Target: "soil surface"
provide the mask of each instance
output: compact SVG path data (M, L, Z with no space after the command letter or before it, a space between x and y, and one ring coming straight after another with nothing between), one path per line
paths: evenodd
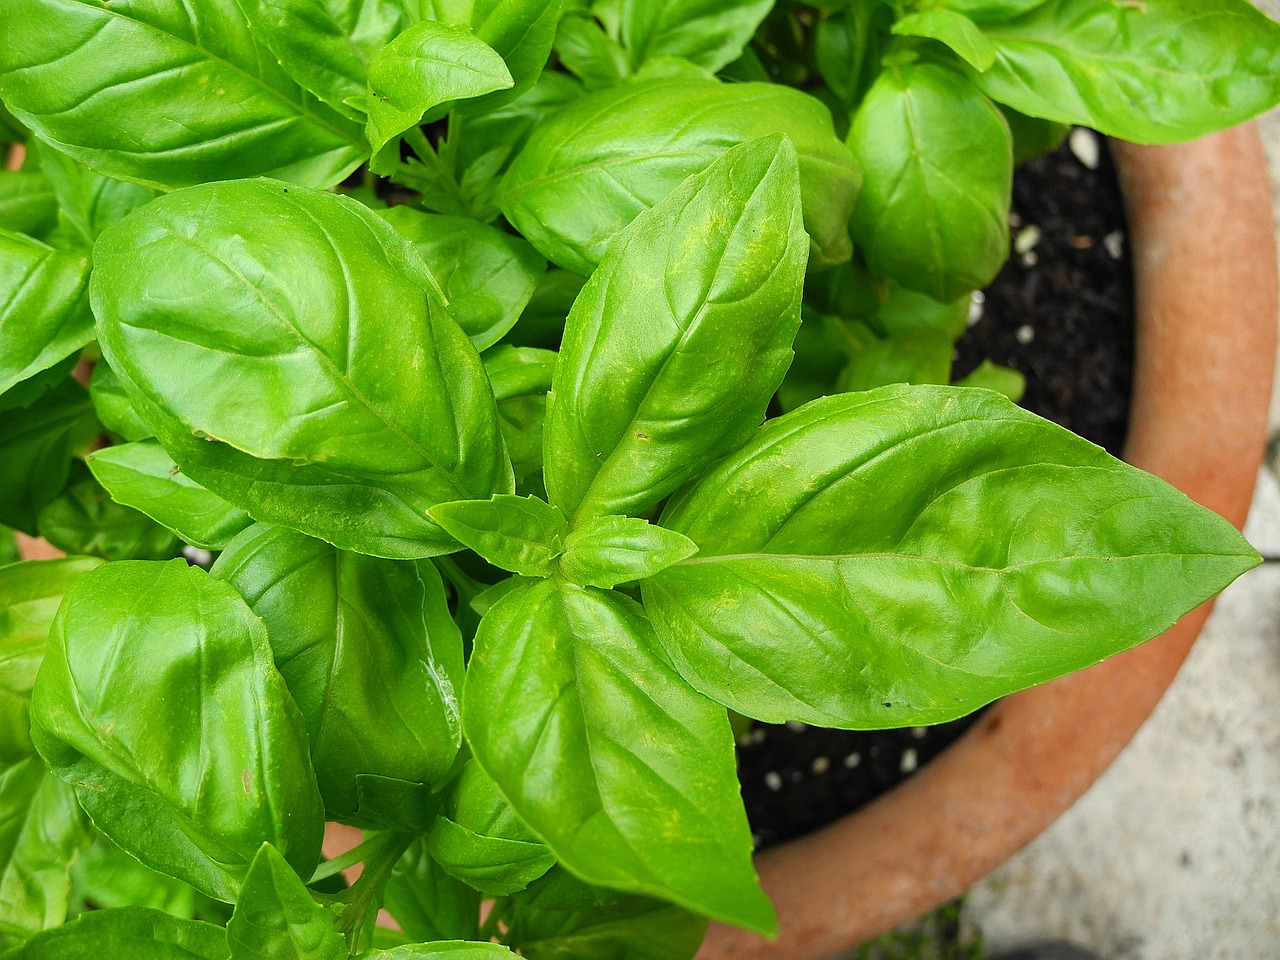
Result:
M1023 406L1119 454L1127 421L1133 354L1133 309L1131 275L1122 202L1104 141L1089 131L1077 131L1062 147L1021 167L1015 175L1011 218L1012 257L981 299L981 314L956 349L955 376L960 378L986 358L1021 371L1028 381ZM915 772L968 728L973 718L933 727L870 732L825 730L795 723L779 726L756 724L738 743L739 776L756 845L760 848L807 833L861 806Z

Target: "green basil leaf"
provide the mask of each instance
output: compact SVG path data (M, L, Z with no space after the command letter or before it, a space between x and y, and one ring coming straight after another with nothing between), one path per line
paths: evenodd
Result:
M880 0L850 0L847 8L820 19L814 27L814 55L818 69L831 91L847 110L858 104L881 71L881 60L891 39L890 29L894 21L894 9Z
M94 558L79 557L65 559L21 562L0 566L0 769L35 753L30 736L30 696L55 614L65 592L82 575L103 562Z
M979 23L997 22L1015 18L1043 4L1046 0L941 0L940 7L957 12Z
M450 314L468 335L477 349L483 351L498 341L516 323L546 269L546 262L528 243L495 227L465 218L425 214L403 205L384 211L381 215L413 244L444 292Z
M552 867L556 857L518 817L492 781L473 759L467 763L451 790L445 815L436 820L426 838L426 849L444 871L489 896L504 896L522 890Z
M918 63L883 72L855 114L848 142L865 171L865 182L852 220L852 231L871 271L942 301L951 301L989 283L1009 254L1008 214L1012 180L1012 152L1009 129L998 109L954 71L936 64Z
M384 892L384 906L407 935L416 940L470 940L478 936L480 895L476 890L446 874L427 852L425 840L419 839L414 842L394 867Z
M592 883L658 896L719 919L770 934L776 927L771 906L759 888L750 862L751 842L734 771L731 734L724 711L691 690L654 651L652 633L640 607L620 595L545 580L520 586L503 596L485 615L477 634L464 690L464 729L478 763L492 777L517 813L548 844L565 867Z
M11 0L0 28L0 96L17 117L43 139L104 175L166 190L214 179L271 175L313 186L330 186L343 180L367 155L357 127L298 89L261 44L234 0L202 0L198 10L180 0Z
M989 69L995 61L996 53L995 48L973 21L961 13L946 7L938 7L910 14L895 22L891 30L894 35L930 38L944 44L976 70L980 72Z
M613 37L609 36L593 17L583 14L566 16L558 27L554 48L561 65L581 81L587 91L617 86L631 74L627 53Z
M1009 125L1013 139L1015 167L1055 149L1066 139L1072 129L1071 125L1027 116L1003 104L997 104Z
M461 637L449 614L440 577L430 562L393 561L349 553L288 530L263 524L252 527L231 543L214 565L213 575L231 584L265 623L274 659L303 717L322 796L331 819L358 820L357 778L364 774L429 785L442 779L452 766L460 743L456 688L463 674Z
M260 520L291 526L341 547L396 558L420 557L454 549L451 539L426 517L427 507L456 499L482 499L513 486L492 398L477 352L442 307L431 277L413 247L378 216L352 200L265 180L202 185L160 199L104 233L96 249L92 293L103 351L144 419L188 476ZM188 277L202 278L193 293Z
M118 377L107 362L100 360L95 364L89 387L90 397L97 417L108 431L128 441L139 441L153 438L153 433L139 417Z
M116 502L80 462L73 466L71 482L61 495L41 509L36 522L39 535L65 553L97 556L107 560L137 559L142 560L164 560L176 556L180 550L180 543L172 532L156 523L143 513Z
M657 203L690 175L703 170L733 145L781 132L791 140L799 159L805 227L811 236L814 265L826 265L849 259L851 251L847 227L862 175L847 148L835 136L829 111L817 99L781 85L677 80L640 82L587 95L562 108L540 124L506 173L497 204L519 231L552 262L586 276L590 274L620 231L642 212Z
M786 139L775 135L736 147L638 217L619 237L578 298L569 317L549 405L545 447L545 479L553 502L569 516L636 513L654 504L746 439L758 424L791 359L790 344L797 330L807 245L801 222L794 150Z
M662 57L680 57L715 73L739 57L773 4L773 0L632 0L622 0L619 4L620 40L630 56L632 67L639 68L647 61Z
M554 560L563 552L563 541L568 528L566 520L558 509L535 497L522 498L510 495L499 495L488 501L461 501L439 505L431 509L430 516L459 542L499 568L524 576L543 577L552 576Z
M75 786L77 797L96 825L117 844L149 866L179 878L218 899L233 902L249 862L265 839L282 850L289 861L308 873L318 860L323 817L302 719L272 663L266 630L231 587L178 559L164 564L141 561L113 562L82 576L68 593L58 613L32 697L32 739L56 775Z
M75 380L67 379L25 409L6 411L0 419L0 523L36 536L38 511L58 496L67 485L74 457L97 436L99 428L86 391Z
M530 347L499 346L485 353L483 359L496 398L501 430L513 467L518 485L542 470L544 430L547 400L558 356L557 352ZM555 271L566 276L574 276L561 271Z
M22 559L17 544L16 537L13 530L0 524L0 566L6 566L17 562Z
M172 917L155 909L128 908L90 911L72 922L37 935L15 950L5 954L6 960L229 960L223 928L212 924Z
M336 915L315 901L294 869L270 843L264 843L253 859L244 880L234 913L227 925L226 935L231 960L275 960L279 958L295 958L309 960L348 960L349 954L343 937L336 927Z
M1280 26L1244 0L1222 0L1208 5L1200 0L1145 0L1141 3L1117 3L1110 0L1049 0L1020 18L982 28L998 52L994 66L970 79L987 95L1026 114L1064 123L1087 125L1105 134L1143 143L1168 143L1196 137L1241 123L1280 101Z
M234 537L254 522L248 515L185 476L161 445L154 439L103 448L89 455L86 461L95 478L108 492L114 501L140 511L175 534L187 543L207 549L222 550Z
M38 237L43 236L57 224L58 202L51 185L42 173L31 171L6 171L0 171L0 226L3 230Z
M238 0L250 24L296 83L342 114L363 122L363 114L349 103L366 96L369 65L376 54L411 23L411 5L403 0Z
M392 139L420 122L425 114L444 104L510 88L513 80L501 56L464 26L427 20L407 28L372 59L369 66L367 137L375 155Z
M87 254L63 252L21 234L0 230L0 299L0 394L71 355L93 339L93 318L88 308L89 258Z
M969 291L949 302L941 302L925 294L907 288L891 280L885 286L881 301L867 321L880 335L891 337L929 332L941 334L954 343L968 330L968 317L973 296Z
M1026 379L1022 372L993 363L990 359L984 359L979 366L966 376L955 382L955 386L975 387L993 390L1002 394L1015 403L1020 402L1026 390Z
M437 941L439 942L402 945L385 951L376 951L366 956L371 960L415 960L415 958L437 958L443 960L512 960L515 956L508 947L501 944L485 942Z
M24 380L4 393L0 394L0 412L17 409L25 409L29 407L71 376L81 357L80 352L74 352L57 363Z
M225 905L206 897L184 882L152 870L118 848L99 833L94 842L78 853L71 870L73 899L70 909L76 915L93 910L133 907L144 907L162 911L176 917L224 922L230 911Z
M837 378L836 389L842 392L863 391L890 384L901 383L926 384L946 384L950 382L954 345L951 337L940 331L924 329L877 340L856 352Z
M355 813L348 819L369 829L422 833L426 831L435 820L439 812L440 803L430 784L365 773L355 775L356 791Z
M64 226L59 232L65 234L69 246L90 247L103 229L156 197L156 192L150 188L114 179L92 172L82 164L45 143L35 142L32 148L57 197Z
M42 759L32 756L9 766L0 767L0 934L29 937L66 921L71 864L77 850L89 840L88 824L75 799L72 788L49 774Z
M1156 635L1259 561L1257 555L1228 523L1163 482L1112 458L1099 448L985 390L924 386L894 387L818 400L767 424L746 448L728 458L668 510L662 521L697 542L701 554L644 582L645 603L664 647L681 674L696 688L744 715L769 720L798 719L829 726L868 729L934 723L958 717L1000 696L1090 665Z
M695 554L698 546L680 533L650 524L639 518L616 516L585 518L565 539L565 553L559 560L559 566L564 578L579 585L611 588L620 583L643 579Z

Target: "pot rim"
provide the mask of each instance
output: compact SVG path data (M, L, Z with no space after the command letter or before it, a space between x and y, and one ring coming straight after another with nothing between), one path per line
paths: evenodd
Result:
M823 957L893 929L960 895L1041 833L1100 777L1153 710L1194 643L1213 605L1209 600L1153 641L1078 673L996 702L973 728L916 775L866 806L812 833L763 853L756 860L763 886L777 907L781 931L776 941L714 923L696 960L797 960ZM1189 143L1157 147L1112 142L1126 207L1134 259L1137 342L1126 461L1164 479L1241 528L1265 451L1277 332L1276 248L1269 181L1258 129L1251 123Z

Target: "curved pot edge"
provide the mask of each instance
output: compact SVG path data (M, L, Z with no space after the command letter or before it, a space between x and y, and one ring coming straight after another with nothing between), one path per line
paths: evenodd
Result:
M1212 601L1196 609L1155 640L1079 673L998 702L973 729L913 778L866 807L808 836L766 852L756 858L763 885L778 909L781 935L774 941L714 923L696 960L795 960L828 956L892 929L963 893L1042 832L1094 783L1137 731L1172 680L1208 616ZM1257 129L1249 124L1190 143L1158 148L1114 143L1135 255L1138 344L1126 460L1163 478L1240 527L1245 520L1264 450L1276 344L1277 304L1276 253L1270 187Z

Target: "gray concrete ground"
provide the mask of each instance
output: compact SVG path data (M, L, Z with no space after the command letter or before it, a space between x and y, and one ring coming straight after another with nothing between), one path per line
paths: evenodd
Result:
M965 919L982 932L990 953L1032 941L1064 938L1092 950L1104 960L1280 960L1280 564L1267 564L1247 574L1223 594L1207 627L1170 691L1127 750L1089 793L1040 838L971 892ZM1280 556L1280 482L1275 461L1261 472L1246 534L1261 553ZM1280 110L1261 120L1276 197L1280 199ZM1280 400L1272 403L1272 431L1280 430ZM1280 20L1280 2L1260 4Z

